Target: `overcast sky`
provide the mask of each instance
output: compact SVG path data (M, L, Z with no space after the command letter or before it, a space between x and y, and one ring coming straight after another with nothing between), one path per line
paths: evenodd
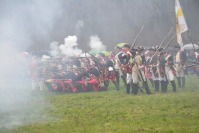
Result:
M31 50L38 49L42 50L49 49L50 43L57 40L59 43L63 43L65 37L69 35L76 35L78 38L78 42L81 48L88 47L89 37L93 35L98 35L103 43L108 46L106 47L111 50L115 44L122 42L133 42L136 35L142 25L145 25L143 32L138 40L137 44L140 45L146 46L159 44L172 26L175 28L175 0L0 0L0 45L12 45L20 47L22 49L27 49ZM180 0L189 27L192 34L193 39L195 43L199 43L199 0ZM184 41L185 43L189 42L189 39L184 35Z

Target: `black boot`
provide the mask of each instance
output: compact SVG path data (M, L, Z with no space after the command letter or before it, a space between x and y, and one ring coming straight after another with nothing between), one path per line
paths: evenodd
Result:
M118 81L114 81L113 83L115 86L118 92L120 89L120 88L117 82Z
M161 81L161 89L162 93L166 93L166 83L163 79L163 81Z
M167 92L168 86L169 82L168 84L168 81L165 81L165 92Z
M181 82L181 78L179 77L177 77L179 89L180 88L182 87Z
M119 87L120 83L120 78L119 74L120 76L119 71L117 71L115 72L116 76L116 81Z
M138 86L138 91L140 91L141 93L144 93L144 91L143 90L142 87L139 86L139 82L137 83L137 86ZM133 87L132 87L132 94L133 94ZM133 86L133 85L132 85Z
M173 92L176 92L176 86L175 81L170 81L171 84L173 89Z
M121 77L123 81L125 86L127 86L126 79L124 75L121 76Z
M182 77L182 88L186 87L185 86L185 77Z
M147 94L151 94L151 92L148 86L148 84L146 80L143 84L145 88Z
M134 95L137 95L138 91L138 84L133 83L132 86L132 90Z
M154 84L154 83L153 79L149 79L149 81L150 81L153 88L155 87Z
M134 86L132 81L131 83L131 90L132 88L131 94L135 93L134 92Z
M130 94L130 84L127 84L126 87L126 93L129 94Z
M154 82L155 87L155 91L158 92L159 92L159 82L160 81L156 80Z

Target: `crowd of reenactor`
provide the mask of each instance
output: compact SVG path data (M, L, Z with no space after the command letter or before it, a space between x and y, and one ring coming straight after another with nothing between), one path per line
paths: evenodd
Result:
M153 87L157 93L161 90L162 93L166 93L170 82L173 92L177 91L175 80L175 76L179 87L184 88L185 86L185 71L186 67L199 66L198 65L199 55L196 53L197 60L191 66L187 66L187 55L180 45L171 46L175 48L175 52L174 57L171 53L167 52L167 49L176 35L175 34L163 48L164 43L169 34L171 33L172 29L169 32L165 37L159 46L155 46L147 49L141 46L135 46L137 40L140 34L144 27L144 25L137 35L134 41L130 46L130 44L116 45L114 49L107 55L102 52L94 55L89 53L90 52L85 52L85 56L75 57L50 58L45 60L41 59L33 58L31 64L31 71L32 83L33 89L38 88L43 89L42 85L45 84L50 91L67 92L72 92L74 93L79 92L96 91L100 91L107 90L110 84L113 83L116 89L116 90L120 90L122 86L120 82L122 81L126 89L127 94L133 93L131 94L137 95L138 91L144 92L143 89L145 89L146 94L151 94L151 90L149 88L148 81L151 82L152 87Z
M161 47L152 47L148 49L143 49L145 48L140 46L136 47L132 47L128 44L125 44L123 47L116 46L112 52L107 56L102 53L99 53L95 55L86 55L89 53L85 53L86 57L71 57L47 59L44 61L40 60L37 58L33 58L31 64L31 72L33 88L40 87L38 88L42 89L44 83L50 91L65 92L72 92L74 93L79 92L96 91L100 91L107 90L110 84L113 83L116 89L116 90L120 90L122 86L120 82L122 81L126 89L126 93L129 94L131 93L135 95L137 94L139 90L142 92L144 87L146 94L151 94L151 90L149 89L148 80L151 84L154 88L157 93L161 90L162 94L167 92L168 85L170 82L173 92L177 91L175 80L175 76L176 77L179 87L185 87L185 76L184 72L187 59L186 54L179 45L175 45L176 53L174 57L166 51Z

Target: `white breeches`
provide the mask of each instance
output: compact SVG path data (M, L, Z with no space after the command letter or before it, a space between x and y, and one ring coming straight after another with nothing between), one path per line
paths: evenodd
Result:
M166 74L168 81L173 81L174 79L174 75L172 71L173 70L168 69L167 71L166 69Z
M131 84L132 80L132 75L128 73L127 74L126 80L127 84Z
M184 77L185 76L184 71L184 69L182 65L176 64L176 70L177 68L176 72L176 76L179 77Z
M132 74L133 83L137 84L141 79L142 82L144 81L146 81L146 77L145 76L144 71L140 70L140 73L137 69L137 71L133 71ZM143 81L142 81L142 79L143 77ZM142 77L141 77L141 76L142 76Z

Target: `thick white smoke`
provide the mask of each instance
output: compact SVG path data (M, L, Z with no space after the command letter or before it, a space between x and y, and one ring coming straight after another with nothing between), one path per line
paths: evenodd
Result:
M31 82L29 74L29 56L22 53L18 53L16 48L11 46L5 46L5 45L0 47L2 51L0 53L0 71L1 75L0 80L0 118L1 116L0 123L0 128L4 127L8 128L13 126L14 125L20 125L26 123L31 123L33 119L26 121L27 120L23 121L24 118L27 117L25 114L26 103L29 102L32 97L31 86Z
M61 56L61 52L59 48L59 43L57 42L52 42L50 45L50 52L51 56L56 57L60 57Z
M33 122L38 122L42 120L41 110L45 108L45 104L41 104L46 100L41 96L36 103L35 101L40 93L33 92L31 86L30 71L29 73L30 63L29 65L31 57L20 53L26 50L33 44L37 43L37 39L49 40L49 34L52 30L56 21L60 17L62 10L62 3L57 1L51 0L41 0L21 1L7 0L5 1L0 1L0 12L1 10L0 19L1 19L0 24L0 75L1 73L0 80L0 132L2 127L8 128L12 127L16 125L20 125L29 124Z
M104 45L103 44L100 39L97 35L94 35L90 37L90 40L89 45L91 49L98 50L106 50L106 46Z
M68 56L66 57L71 56L76 56L76 57L82 54L82 50L77 47L78 46L77 41L77 37L75 36L69 36L65 38L64 43L65 44L62 44L59 46L58 42L55 42L51 43L50 48L51 49L50 52L51 56L56 57L65 56L63 57Z
M78 20L76 24L75 25L75 29L74 29L76 36L69 36L65 38L64 43L64 44L59 45L59 43L55 41L50 44L50 55L54 57L73 56L79 56L82 52L83 51L76 47L78 46L77 42L77 37L79 37L81 32L81 31L84 27L85 26L83 21L82 20Z
M77 41L77 37L75 36L67 36L69 37L65 38L65 40L64 44L60 45L60 47L59 47L61 51L62 55L67 56L79 56L82 52L82 50L76 47L78 46Z
M46 61L51 59L51 57L46 55L43 55L41 61L45 62Z

